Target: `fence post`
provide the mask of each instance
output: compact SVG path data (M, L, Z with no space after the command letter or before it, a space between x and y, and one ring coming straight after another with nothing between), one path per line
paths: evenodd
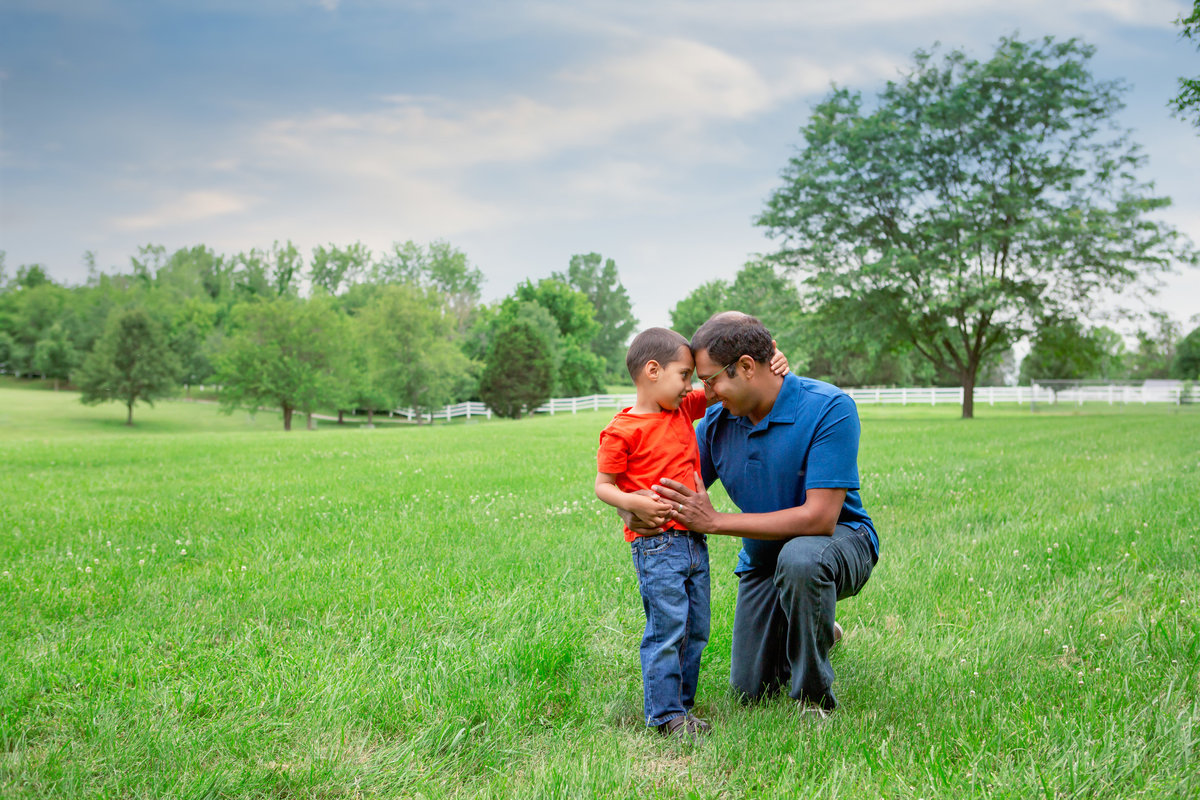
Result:
M901 391L901 396L902 406L907 406L907 388L902 386Z

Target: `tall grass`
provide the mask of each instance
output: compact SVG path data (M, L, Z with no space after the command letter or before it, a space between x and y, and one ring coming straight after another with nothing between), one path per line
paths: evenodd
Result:
M174 402L140 410L130 431L115 408L84 409L73 394L0 390L0 795L8 797L768 796L856 797L1197 796L1200 599L1196 534L1200 521L1200 415L1192 409L1125 409L1117 413L1034 415L1022 410L979 407L980 419L963 423L954 408L863 410L862 495L880 530L884 555L864 593L838 606L847 636L834 655L840 709L824 723L806 724L785 697L744 708L726 692L737 541L713 539L714 633L703 662L698 709L717 729L698 747L667 743L643 730L637 647L643 620L628 555L613 514L591 497L595 444L608 413L388 430L277 431L274 419L219 416L212 407Z

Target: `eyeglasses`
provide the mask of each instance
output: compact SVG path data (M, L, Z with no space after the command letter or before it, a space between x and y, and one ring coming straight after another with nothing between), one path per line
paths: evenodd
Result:
M702 384L711 390L715 390L712 382L714 381L731 366L738 362L734 361L720 368L718 371L707 377L696 376Z

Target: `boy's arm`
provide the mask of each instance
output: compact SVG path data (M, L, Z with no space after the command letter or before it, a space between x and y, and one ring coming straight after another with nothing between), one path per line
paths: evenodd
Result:
M628 493L621 490L617 484L615 474L598 472L595 483L595 495L604 502L617 508L631 513L647 524L657 528L666 524L671 505L655 495L649 494Z

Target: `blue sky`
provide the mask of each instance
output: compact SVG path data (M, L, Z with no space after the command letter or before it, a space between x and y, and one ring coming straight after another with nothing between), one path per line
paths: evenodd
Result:
M318 243L360 241L379 251L394 241L448 239L487 275L486 299L502 298L520 280L562 270L573 253L597 251L616 260L642 325L667 324L670 307L705 280L731 276L754 254L773 246L752 223L799 140L797 130L833 82L872 93L909 64L912 51L938 42L986 57L1001 34L1077 36L1098 48L1092 71L1131 84L1123 119L1150 159L1143 174L1176 204L1162 216L1200 244L1200 135L1165 108L1180 75L1200 75L1200 56L1172 23L1188 6L1179 0L872 0L832 2L662 0L458 2L159 0L4 0L0 7L0 241L10 273L20 264L40 262L60 281L82 281L84 250L96 251L100 266L125 268L139 244L154 242L171 249L200 242L227 253L290 238L306 251ZM1189 328L1200 309L1200 269L1173 278L1156 302Z

